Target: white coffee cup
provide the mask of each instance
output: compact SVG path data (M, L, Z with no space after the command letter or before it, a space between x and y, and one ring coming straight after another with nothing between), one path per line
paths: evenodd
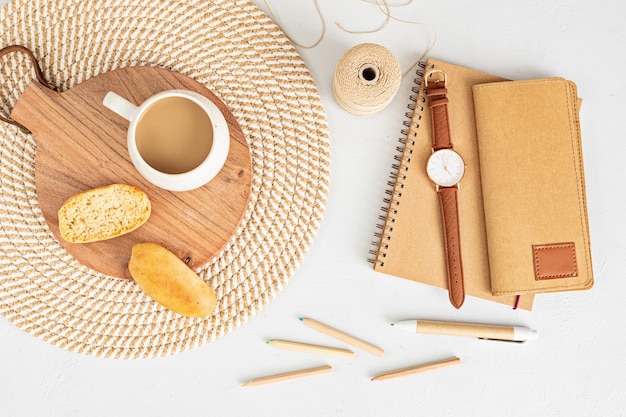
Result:
M142 176L156 186L172 191L188 191L202 186L215 177L222 168L228 156L230 141L229 129L224 116L216 105L207 98L193 91L181 90L167 90L152 96L138 106L113 92L108 92L102 102L105 106L130 122L127 135L127 144L131 161Z

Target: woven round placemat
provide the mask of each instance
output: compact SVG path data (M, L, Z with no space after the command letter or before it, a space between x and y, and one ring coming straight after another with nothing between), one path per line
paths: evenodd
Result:
M39 208L34 177L35 139L14 127L0 123L0 313L17 326L38 337L70 351L103 357L130 358L162 356L180 352L212 341L240 326L273 299L295 272L311 244L321 220L328 191L330 152L327 124L318 91L302 59L281 30L255 5L246 1L220 0L205 1L187 0L15 0L1 10L0 45L21 44L33 50L48 81L64 91L92 77L117 68L135 65L156 66L178 71L206 85L226 103L241 126L251 147L253 175L250 202L239 229L221 252L198 273L216 289L218 300L215 315L204 320L178 316L149 299L134 282L105 276L80 264L53 239ZM26 57L14 54L0 60L2 114L8 114L33 75Z

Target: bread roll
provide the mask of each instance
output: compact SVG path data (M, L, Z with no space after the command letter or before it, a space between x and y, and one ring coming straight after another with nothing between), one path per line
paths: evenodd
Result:
M62 238L69 242L76 243L87 243L114 238L133 231L145 223L151 214L151 205L148 196L141 190L136 187L125 184L114 184L108 186L92 189L70 197L61 207L58 212L59 228Z
M130 260L128 266L131 275L144 292L154 300L169 310L182 315L193 317L206 317L213 313L216 303L216 296L214 290L179 258L167 249L155 243L140 243L133 246Z

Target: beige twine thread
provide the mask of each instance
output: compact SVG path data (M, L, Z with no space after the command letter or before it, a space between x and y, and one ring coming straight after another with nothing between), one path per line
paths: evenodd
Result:
M362 2L374 5L384 14L386 19L378 28L370 30L349 30L336 21L336 26L348 34L372 34L383 30L391 20L409 24L423 26L431 30L433 34L433 41L420 57L402 74L396 76L396 65L399 69L399 64L395 56L382 47L372 44L363 44L363 49L356 50L352 49L346 52L339 63L334 78L333 92L336 100L340 106L350 113L359 116L371 115L381 111L391 102L398 90L401 80L412 72L413 68L427 56L437 43L437 33L432 26L421 22L411 21L398 18L392 15L391 9L409 6L414 0L409 0L402 4L389 4L387 0L361 0ZM303 45L290 38L294 45L307 49L316 47L324 38L326 31L325 19L317 0L313 1L322 24L321 35L312 45ZM362 73L362 68L369 68L373 71L384 75L376 80L363 80ZM276 22L280 24L268 1L264 0L265 5L271 18ZM376 55L365 55L368 53Z
M372 115L383 110L392 100L398 91L402 77L399 63L392 53L381 45L366 43L350 48L339 61L334 77L333 88L334 95L338 103L349 113L360 116Z
M208 343L239 327L270 302L294 274L310 246L319 227L325 207L330 171L330 147L327 124L319 94L304 62L282 31L255 5L244 0L179 1L173 0L14 0L0 10L0 45L21 44L34 51L46 78L62 92L101 73L132 65L158 66L180 72L206 85L228 105L247 138L252 154L252 186L249 206L240 226L223 250L198 273L216 289L218 300L215 316L205 319L193 319L174 314L148 298L134 282L104 276L80 264L57 243L47 227L40 210L35 186L34 163L37 145L34 138L13 126L0 123L0 314L20 328L52 344L74 352L113 358L139 358L169 355ZM13 53L0 60L0 111L7 115L33 76L25 57Z
M403 7L408 5L412 3L412 0L409 0L406 4L400 5L389 5L386 0L381 0L382 4L377 0L373 2L368 0L360 0L363 2L376 5L378 8L386 17L385 21L377 28L370 30L351 30L347 29L342 25L338 22L335 22L336 26L342 30L348 33L355 34L367 34L376 33L383 30L388 24L391 19L402 21L393 17L390 12L390 8L395 7Z
M318 3L318 0L314 0L314 4L322 25L321 33L319 37L315 42L310 45L305 45L295 41L292 37L287 34L286 35L292 42L296 46L306 49L311 49L315 47L322 41L325 36L326 32L326 24L325 20ZM280 23L267 0L263 0L265 5L267 8L269 16L271 17L273 21L280 25Z
M437 34L434 28L428 24L420 22L401 19L394 16L390 13L392 8L400 8L408 6L414 1L410 0L403 4L390 4L385 0L359 0L365 3L376 5L379 10L385 15L386 19L379 27L371 30L351 30L347 29L340 23L336 21L335 25L346 33L355 34L370 34L382 31L388 24L390 20L415 25L425 26L433 32L433 40L430 45L418 60L403 74L403 78L435 47L437 40ZM316 41L310 45L304 45L296 41L290 36L286 34L293 44L304 49L311 49L319 45L324 38L326 33L326 21L319 5L318 0L313 0L314 4L322 26L320 35ZM268 0L263 0L269 15L278 25L282 26L274 12Z
M405 7L411 4L414 0L410 0L403 4L394 5L387 2L387 0L360 0L363 2L370 4L376 5L379 10L386 16L386 19L378 29L359 31L345 29L339 22L334 22L340 29L348 33L355 34L367 34L379 32L387 26L390 20L392 20L408 24L422 26L428 28L433 34L433 39L430 45L416 61L402 74L402 78L406 77L408 74L412 73L413 68L419 64L432 50L436 46L437 40L437 33L432 25L421 22L406 20L395 17L391 13L391 8L398 8Z

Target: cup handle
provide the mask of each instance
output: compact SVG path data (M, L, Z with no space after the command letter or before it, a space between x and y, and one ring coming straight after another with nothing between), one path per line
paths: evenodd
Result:
M124 98L113 92L108 92L105 96L103 100L103 105L119 115L129 121L133 120L139 107Z

